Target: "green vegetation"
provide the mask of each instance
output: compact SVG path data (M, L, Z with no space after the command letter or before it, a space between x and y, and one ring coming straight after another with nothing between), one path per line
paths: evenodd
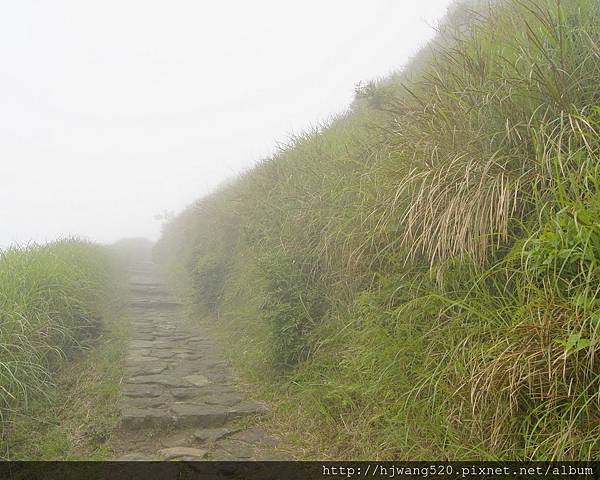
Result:
M284 422L306 457L431 459L600 459L600 299L600 6L593 0L517 0L453 7L434 41L402 71L388 79L359 86L350 110L324 126L292 140L287 147L211 195L200 200L169 223L156 249L157 257L201 307L212 313L240 366L279 403L274 419Z
M124 372L124 362L127 338L126 323L118 304L107 310L103 319L101 335L67 362L53 376L53 383L46 391L45 395L32 401L27 411L15 415L11 418L2 450L4 456L13 460L102 460L114 458L111 440L119 418L118 404Z
M31 434L28 440L30 449L41 448L41 431L45 429L48 422L55 422L63 416L50 417L55 408L63 408L68 416L76 410L81 399L65 396L69 391L65 382L79 382L86 371L71 370L71 376L67 372L73 368L66 360L75 361L85 347L96 341L106 327L101 320L107 309L109 296L114 298L116 285L114 265L105 248L77 240L64 240L45 245L22 248L12 247L0 252L0 414L2 422L2 458L13 457L11 449L18 436L18 429L29 421L38 441L32 443ZM61 399L61 406L56 404L57 397ZM80 368L83 360L76 360ZM59 386L55 383L62 378Z

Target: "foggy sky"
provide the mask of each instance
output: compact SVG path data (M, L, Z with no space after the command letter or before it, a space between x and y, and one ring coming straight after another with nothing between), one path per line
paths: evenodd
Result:
M272 153L277 143L348 108L357 82L384 76L403 65L434 33L433 28L451 0L313 0L293 1L271 0L234 1L80 0L20 0L0 5L0 247L14 242L45 241L72 234L103 242L134 236L159 237L160 223L153 217L164 210L179 211L226 179Z

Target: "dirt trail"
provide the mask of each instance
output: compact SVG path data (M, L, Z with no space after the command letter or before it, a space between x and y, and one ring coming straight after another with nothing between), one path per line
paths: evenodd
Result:
M149 262L131 269L129 282L130 294L129 313L131 328L127 362L127 376L121 403L121 418L119 432L115 441L115 448L121 454L119 459L130 460L172 459L177 460L256 460L282 459L277 452L275 439L256 427L244 426L243 417L264 413L266 409L261 403L247 399L238 388L236 378L213 342L201 332L200 327L187 324L183 307L165 286Z

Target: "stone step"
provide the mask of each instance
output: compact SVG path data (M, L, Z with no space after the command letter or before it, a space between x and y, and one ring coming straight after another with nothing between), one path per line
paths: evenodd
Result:
M255 402L244 401L232 406L215 404L185 403L179 403L163 391L142 389L136 390L131 389L125 391L133 396L128 398L123 402L120 423L120 428L124 430L136 430L148 428L167 427L187 427L216 428L223 427L233 420L244 416L262 414L267 411L265 407Z
M122 411L119 427L124 430L135 430L149 428L164 428L173 425L173 419L169 411L161 408L128 408Z
M222 429L228 423L242 416L260 414L266 411L265 405L245 399L235 386L236 380L224 359L210 339L191 327L185 325L179 310L183 310L183 305L174 298L167 294L165 285L159 282L151 275L146 276L137 271L130 283L131 299L129 303L131 318L131 331L126 364L127 374L120 406L121 410L120 429L132 431L150 428L172 428L195 427L205 429Z
M173 413L173 420L175 425L179 427L186 427L191 426L207 428L216 427L222 427L227 422L227 411L221 407L210 405L184 404L177 403L170 406Z
M238 418L248 415L252 415L265 413L266 409L263 405L250 401L245 401L233 406L229 407L225 405L176 403L171 405L170 410L172 411L174 424L179 427L186 427L191 426L205 428L213 428L222 427L232 420Z
M135 397L128 402L126 408L123 409L120 421L120 428L127 430L134 430L147 428L168 427L187 427L216 428L223 427L230 421L245 416L265 413L266 409L263 405L250 401L244 401L237 405L230 407L220 405L202 404L170 403L162 397Z

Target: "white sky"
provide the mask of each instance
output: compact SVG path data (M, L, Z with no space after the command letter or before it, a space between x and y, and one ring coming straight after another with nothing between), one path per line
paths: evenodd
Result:
M44 241L72 234L104 242L132 236L158 237L161 224L152 217L164 210L178 211L231 176L273 152L277 143L343 110L351 103L356 82L383 76L402 66L433 34L433 27L445 11L451 0L235 0L162 0L0 0L0 246L15 242Z

